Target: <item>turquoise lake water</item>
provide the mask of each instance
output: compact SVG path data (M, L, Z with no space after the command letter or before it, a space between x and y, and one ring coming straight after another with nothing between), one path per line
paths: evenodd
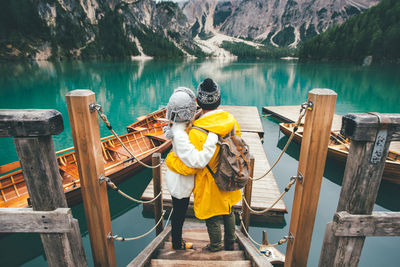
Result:
M35 64L8 64L0 65L0 108L26 108L57 109L63 114L65 128L64 132L54 137L55 149L59 150L72 146L72 140L65 97L68 91L76 89L92 89L96 94L97 102L100 103L117 133L122 134L126 132L125 126L135 121L136 117L149 113L166 104L174 88L184 86L195 89L201 80L210 77L219 83L222 89L222 104L256 106L261 113L262 106L281 105L299 105L306 100L308 91L314 88L328 88L334 90L338 95L335 113L342 115L351 112L365 112L400 113L400 66L373 66L368 68L350 65L312 64L282 61L156 61L142 62L76 62L56 63L42 62ZM328 159L326 165L309 257L308 266L317 266L326 223L331 221L337 205L344 168L341 163ZM6 235L0 239L0 266L47 266L39 236L32 234ZM154 219L142 214L142 205L134 204L109 190L110 207L113 232L121 236L130 237L142 234L154 225ZM398 266L400 261L400 237L374 237L366 239L359 266ZM264 148L270 162L274 162L288 139L279 132L278 121L268 117L261 119L265 131ZM298 144L291 144L288 150L273 172L282 191L290 177L296 174L300 148ZM275 243L288 232L294 189L283 198L290 214L285 215L285 223L281 225L258 225L250 227L250 233L256 241L261 242L261 230L267 230L270 243ZM400 186L382 182L374 211L400 211ZM118 266L126 266L156 235L152 234L142 239L124 243L116 242L115 246ZM121 184L122 190L139 198L151 178L151 171L145 170ZM79 221L89 267L93 265L83 208L81 204L73 207L73 214ZM17 160L15 149L11 138L0 138L0 164L4 164ZM101 136L111 135L104 125L100 124ZM279 249L284 252L286 247L282 245Z

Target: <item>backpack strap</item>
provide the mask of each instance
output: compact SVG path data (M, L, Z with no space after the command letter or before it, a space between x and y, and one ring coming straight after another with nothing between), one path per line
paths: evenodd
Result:
M208 170L215 180L215 174L209 166L208 163L206 166Z

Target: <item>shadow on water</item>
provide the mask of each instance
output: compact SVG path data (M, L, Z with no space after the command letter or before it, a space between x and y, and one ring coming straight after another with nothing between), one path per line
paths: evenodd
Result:
M376 201L376 205L377 204L387 209L392 211L396 211L400 210L400 201L392 201L398 198L398 195L400 191L400 186L395 184L390 183L386 181L382 180ZM343 177L345 168L345 164L336 160L332 159L331 160L328 156L324 172L324 177L336 184L340 186L342 185ZM300 145L296 143L291 143L285 153L298 161L300 154ZM286 145L288 139L285 135L284 137L280 138L276 146L281 149Z

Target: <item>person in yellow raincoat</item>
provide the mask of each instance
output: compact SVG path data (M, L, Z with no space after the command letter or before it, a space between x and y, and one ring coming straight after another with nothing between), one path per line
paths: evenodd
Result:
M199 169L194 169L187 166L173 153L169 153L166 160L166 163L169 169L177 173L185 175L191 175L195 174L195 184L193 192L194 198L194 210L196 218L205 219L210 240L210 244L205 248L210 251L218 251L223 249L220 226L221 219L224 224L224 246L225 250L233 250L234 242L236 240L235 229L235 217L232 211L232 207L242 199L240 190L232 191L221 191L217 186L212 175L207 168ZM233 115L218 108L221 102L221 94L219 86L211 79L207 78L198 87L196 99L199 106L203 109L203 113L200 118L195 121L193 125L222 136L227 135L235 127L236 134L240 137L240 128ZM198 150L202 150L203 145L207 138L207 134L199 129L192 128L189 133L189 140ZM219 161L219 145L208 164L212 171L216 172Z

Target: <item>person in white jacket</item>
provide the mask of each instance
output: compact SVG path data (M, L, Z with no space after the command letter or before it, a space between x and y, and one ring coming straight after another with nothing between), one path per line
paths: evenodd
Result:
M167 107L167 118L170 122L169 126L164 128L164 132L167 138L172 139L173 146L172 150L188 167L201 169L205 167L212 157L216 149L218 138L216 134L210 132L203 146L203 150L199 151L190 143L187 131L190 129L196 110L195 94L189 88L183 87L178 87L174 91L169 100ZM171 233L172 237L172 248L176 250L187 249L193 248L193 244L182 240L182 229L188 206L190 197L194 187L194 175L187 176L176 173L167 168L166 179L168 189L172 197L173 211L171 221L172 229Z

